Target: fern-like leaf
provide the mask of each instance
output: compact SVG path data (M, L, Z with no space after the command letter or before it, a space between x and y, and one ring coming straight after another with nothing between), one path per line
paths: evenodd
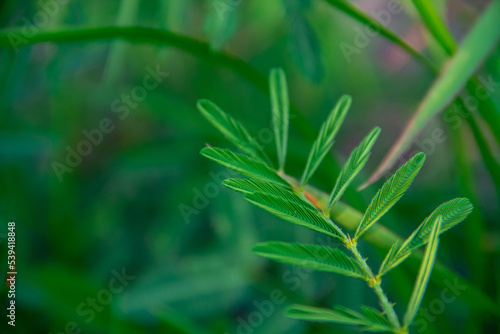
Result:
M308 158L306 166L301 179L301 188L305 186L322 161L325 156L330 150L334 142L335 137L344 119L351 104L351 96L342 96L332 111L327 120L322 126L318 137L314 143Z
M247 177L264 180L275 183L291 190L291 185L263 163L245 155L236 153L226 149L214 148L209 148L207 147L202 149L200 153L204 156L224 166L234 170Z
M438 216L436 220L434 221L430 236L430 240L425 252L410 301L403 321L405 329L412 323L419 308L425 292L435 261L439 244L439 236L440 228L442 225L442 216Z
M247 154L271 167L272 163L262 148L248 132L243 125L235 120L228 114L223 111L214 103L208 100L199 100L197 106L204 117L213 125L231 142Z
M381 322L382 320L371 313L368 316L365 309L362 314L360 313L342 306L337 306L333 309L320 308L316 307L301 305L292 305L286 310L285 315L290 318L303 320L318 321L323 321L349 325L360 326L362 331L381 332L392 332L393 328L388 324Z
M370 133L360 144L360 145L353 150L348 160L339 175L328 202L327 212L329 212L334 203L340 199L344 192L357 175L364 167L370 156L370 152L380 133L380 128L376 127Z
M300 266L321 271L332 272L346 276L363 279L367 279L367 276L357 262L339 249L318 245L307 245L295 243L276 242L258 243L252 251L261 256L277 261L293 265Z
M378 276L381 276L388 272L388 271L394 267L392 263L395 263L395 258L397 253L399 249L399 243L397 240L391 247L389 251L383 261L380 267ZM403 261L404 259L400 260Z
M390 321L381 313L377 310L371 307L366 306L362 305L361 308L361 312L365 317L367 319L371 322L371 324L362 329L365 331L377 332L381 332L392 331L392 327Z
M303 305L292 305L286 310L285 315L290 318L303 320L324 321L337 323L341 324L356 325L361 325L365 324L365 322L362 315L354 311L348 312L344 311L345 308L328 309L309 306Z
M395 205L409 187L420 170L425 160L425 153L419 153L398 169L398 170L389 180L385 182L381 189L375 195L365 213L360 224L355 233L355 238L359 238L364 233L388 211Z
M247 179L228 179L223 181L224 185L232 189L240 192L244 194L259 192L286 200L300 205L308 208L312 210L316 209L313 205L297 194L292 191L286 189L273 183L268 182L264 181Z
M433 224L439 216L442 218L442 225L439 234L443 233L463 221L473 210L473 206L469 200L465 198L457 198L444 203L432 212L410 236L405 241L398 250L389 257L389 253L384 261L379 271L379 275L383 275L400 264L401 263L420 247L426 244L429 240Z
M318 210L314 210L285 199L267 194L258 192L254 193L246 194L245 198L252 203L281 218L288 221L325 234L338 239L344 242L346 238L344 234L338 226L333 223L330 219L324 216Z
M281 69L272 69L270 75L269 81L270 85L270 90L272 109L272 116L279 163L280 172L284 170L287 148L289 121L289 101L286 78L284 71Z

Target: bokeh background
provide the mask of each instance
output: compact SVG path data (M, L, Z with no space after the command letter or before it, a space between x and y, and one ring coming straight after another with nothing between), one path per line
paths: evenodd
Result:
M302 322L285 318L282 310L292 302L329 307L339 303L356 309L363 303L377 307L376 299L364 283L324 273L306 272L259 258L250 249L258 241L277 240L314 242L319 235L286 223L248 204L241 196L221 187L218 175L226 171L198 154L205 145L229 147L228 143L201 115L195 105L201 97L214 101L262 139L269 154L276 157L274 143L266 137L270 132L270 106L266 80L271 67L282 67L287 74L290 98L296 109L290 136L287 171L299 177L316 132L340 95L352 95L353 105L329 158L315 174L312 184L328 192L337 178L338 166L374 125L383 131L359 184L380 163L436 76L392 43L379 36L359 36L363 26L322 0L214 0L210 1L176 0L0 1L0 23L3 29L13 27L63 31L72 27L139 26L161 29L207 43L211 52L190 52L140 35L132 41L110 38L29 44L21 40L0 49L0 267L7 268L7 221L17 222L16 329L6 326L5 307L1 306L1 333L180 333L351 333L352 329L334 325ZM454 129L439 116L413 146L428 153L427 162L411 190L382 222L405 237L441 202L473 192L476 209L472 217L443 236L438 259L498 301L499 283L498 197L465 122ZM495 331L496 318L475 315L471 307L458 298L426 321L425 333ZM387 26L417 49L440 61L444 54L430 39L409 2L401 13L391 16ZM437 1L456 39L461 41L487 5L488 1ZM400 313L406 304L416 275L403 267L384 285ZM357 209L364 210L382 181L359 193L353 186L343 199ZM477 74L500 83L500 50L496 47ZM354 1L367 13L387 10L387 1ZM247 77L216 55L221 52L242 60ZM282 293L282 303L274 303L272 309L259 309L275 289ZM425 141L437 127L444 129L446 140L431 145ZM383 255L367 243L361 249L377 265ZM100 127L108 129L95 137L97 144L85 148L86 134ZM151 72L162 72L153 88L143 90L145 77ZM68 164L67 152L81 148L89 154ZM440 297L440 289L431 284L423 306ZM0 287L0 304L7 305L7 285ZM38 28L40 10L54 13ZM500 91L493 91L492 100L500 108ZM351 55L342 48L347 44L357 49ZM126 102L133 92L141 96Z

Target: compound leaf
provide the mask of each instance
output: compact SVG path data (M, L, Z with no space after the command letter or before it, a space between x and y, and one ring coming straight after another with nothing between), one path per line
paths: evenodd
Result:
M328 202L327 211L329 212L334 203L340 199L344 192L357 175L364 167L370 156L371 150L380 133L380 128L376 127L370 133L361 143L360 145L353 150L348 160L341 171L338 177L335 185Z
M278 184L286 188L291 189L291 185L277 174L277 173L261 162L245 155L236 153L226 149L214 148L209 148L207 147L202 149L200 153L204 156L224 166L234 170L249 178L261 179Z
M325 156L330 150L334 142L335 137L344 119L351 104L351 96L344 95L340 99L330 114L326 122L322 126L318 137L314 143L310 153L308 159L301 181L301 187L304 187L318 167Z
M413 322L413 321L422 301L434 264L437 253L439 242L439 234L442 223L442 216L438 216L436 220L433 222L433 226L431 231L430 240L425 252L410 301L403 321L405 329Z
M345 236L338 226L333 223L330 219L322 215L322 213L317 210L306 207L285 199L267 194L258 192L245 195L245 198L252 203L281 218L288 221L325 234L345 242Z
M228 179L223 181L224 185L232 189L240 192L245 194L258 192L262 193L283 199L300 205L308 208L314 210L316 209L311 203L302 198L297 194L292 191L286 189L273 183L264 181L247 179Z
M228 114L223 111L214 103L208 100L199 100L197 106L204 117L213 125L231 142L247 154L271 167L272 163L262 148L248 132L241 123L237 122Z
M358 238L365 232L389 210L395 205L409 187L420 170L425 160L425 154L421 152L416 155L401 167L389 180L385 182L381 189L375 195L365 213L360 224L355 233L355 237Z
M379 275L383 275L401 263L420 247L428 242L433 227L433 223L436 221L437 217L441 217L442 221L442 225L440 229L440 234L448 230L463 221L473 210L473 206L467 198L457 198L444 203L432 212L410 236L405 241L397 251L393 252L392 248L382 265L379 272Z
M318 245L307 245L295 243L276 242L258 243L253 249L256 254L273 260L285 263L313 269L321 271L332 272L343 275L363 279L367 279L366 275L356 261L340 250L339 249Z

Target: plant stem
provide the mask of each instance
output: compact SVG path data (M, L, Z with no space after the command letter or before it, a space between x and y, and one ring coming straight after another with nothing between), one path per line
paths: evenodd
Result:
M373 289L379 299L382 308L388 319L391 323L396 332L400 332L401 326L399 320L394 310L392 302L390 303L382 288L380 279L376 278L370 268L367 264L365 259L360 254L355 243L350 240L345 244L347 248L351 251L355 258L357 262L369 278L367 281L369 286Z

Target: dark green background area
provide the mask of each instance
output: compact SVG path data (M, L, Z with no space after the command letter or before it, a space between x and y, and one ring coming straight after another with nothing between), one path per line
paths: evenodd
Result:
M140 29L131 30L132 40L101 38L94 40L28 44L17 38L18 46L0 48L0 279L7 269L7 223L15 220L17 245L16 329L6 326L7 285L0 287L0 333L58 333L80 329L82 333L256 333L351 333L352 329L336 325L304 322L285 318L282 310L292 302L327 307L340 304L356 309L363 303L377 308L377 300L364 282L274 263L252 254L251 249L255 242L273 240L331 244L324 236L286 223L249 204L241 196L219 185L226 170L198 154L205 145L230 147L229 143L203 118L195 106L198 99L208 97L264 141L266 150L276 162L275 141L269 140L271 115L266 80L271 67L282 67L286 72L293 108L286 171L299 178L316 132L341 94L351 94L354 102L329 157L315 174L312 184L328 192L333 187L341 163L372 128L380 125L382 132L365 171L342 199L359 210L364 210L382 182L359 192L354 189L373 171L396 139L434 79L433 73L382 37L367 38L366 44L347 58L341 48L343 42L355 47L362 26L323 1L135 0L75 1L0 1L1 27L64 31L79 27L138 26L160 29L201 42L190 53ZM457 125L438 116L412 147L427 152L427 162L412 188L382 222L401 235L408 236L435 207L451 198L474 195L475 214L442 237L438 259L498 301L500 274L498 255L500 248L498 192L490 179L466 122ZM498 319L478 316L474 309L458 298L426 323L425 333L493 332ZM411 44L436 59L443 59L442 51L430 42L418 18L407 11L392 17L388 27ZM484 0L448 4L447 23L460 41L487 5ZM383 286L401 315L412 291L415 275L398 267ZM99 143L72 168L67 160L68 151L81 149L87 132L96 132L104 120L110 130L95 135ZM169 74L133 106L121 101L124 95L139 91L152 68ZM500 83L500 49L495 48L477 75ZM384 255L368 243L362 243L362 252L369 255L368 263L378 266ZM441 298L441 290L431 283L422 305L427 308ZM387 2L355 1L363 10L378 12L387 8ZM40 4L56 4L46 24L33 28L43 10ZM439 143L429 141L435 128L443 129L445 140ZM219 57L219 51L239 59L236 65ZM500 106L500 89L490 95L498 110ZM60 175L54 170L64 165L69 169ZM498 159L499 148L491 144Z

